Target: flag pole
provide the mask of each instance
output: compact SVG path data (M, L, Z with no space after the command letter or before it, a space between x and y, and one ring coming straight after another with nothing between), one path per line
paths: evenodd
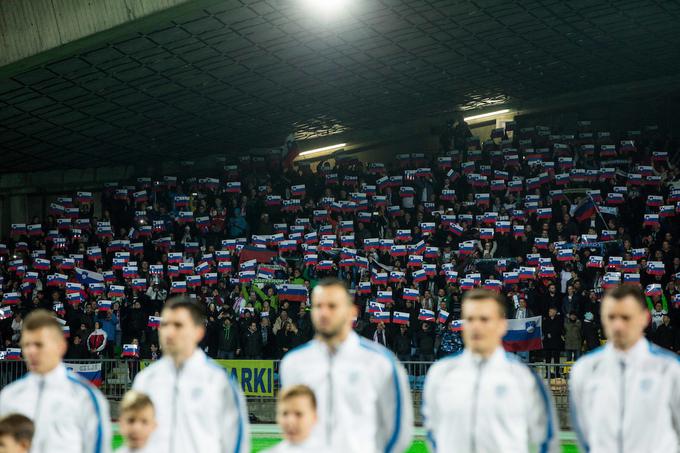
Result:
M599 217L602 221L606 229L608 227L607 223L604 218L597 204L590 193L586 192L586 194L588 197L592 202Z

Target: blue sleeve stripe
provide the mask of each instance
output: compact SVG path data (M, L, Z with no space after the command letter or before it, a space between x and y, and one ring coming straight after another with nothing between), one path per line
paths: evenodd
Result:
M227 369L219 365L207 356L206 360L208 364L218 370L225 375L229 386L232 392L232 397L237 411L238 425L237 431L238 431L237 437L235 445L234 453L240 453L242 448L244 429L244 425L243 418L248 414L243 414L238 393L238 383L233 380Z
M400 435L401 425L402 397L401 391L402 391L397 369L396 361L387 350L368 344L368 341L361 339L360 344L366 349L384 356L389 359L392 369L392 375L396 400L395 405L396 405L395 412L394 429L385 448L385 453L391 453L395 447Z
M549 447L554 435L553 428L553 416L550 403L549 397L546 389L541 379L537 374L532 372L532 374L536 382L537 387L538 387L547 417L547 421L546 436L543 442L541 443L539 452L543 453L547 453L549 451Z
M94 453L101 453L103 450L103 426L101 410L100 411L99 403L93 390L89 385L81 381L77 378L72 376L68 376L69 380L82 387L86 390L93 403L97 420L97 424L96 439L95 444Z
M579 443L587 453L591 450L588 444L584 434L580 427L580 424L578 420L577 409L572 396L570 396L569 401L569 405L570 417L572 422L573 428L577 437Z
M432 447L432 452L435 453L437 452L437 448L436 443L433 432L431 430L427 430L426 435L426 436Z

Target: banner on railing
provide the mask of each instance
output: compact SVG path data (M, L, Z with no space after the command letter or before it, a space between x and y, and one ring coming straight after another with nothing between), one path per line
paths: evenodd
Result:
M274 360L215 360L214 362L226 369L233 379L240 383L245 396L274 396ZM147 361L140 361L140 369L144 368L153 362Z
M102 365L101 361L96 363L83 363L73 364L65 363L66 368L71 371L77 374L91 382L91 383L97 387L101 387L102 383Z

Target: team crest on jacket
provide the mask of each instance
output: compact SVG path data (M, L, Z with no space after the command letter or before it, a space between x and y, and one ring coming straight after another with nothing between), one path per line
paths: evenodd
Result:
M192 399L196 400L200 398L202 394L202 388L198 387L194 387L196 388L193 388L191 393Z
M652 385L652 383L651 379L647 378L644 378L640 383L640 387L641 391L646 392L647 392L651 389Z
M501 398L505 396L507 392L507 387L504 385L498 385L495 390L497 398Z

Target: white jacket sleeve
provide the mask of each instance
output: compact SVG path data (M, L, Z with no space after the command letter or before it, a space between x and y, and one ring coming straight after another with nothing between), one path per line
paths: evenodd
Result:
M109 406L108 402L99 391L88 384L80 382L86 394L80 414L81 417L83 441L82 451L88 453L110 453L112 446L112 437L111 430Z
M670 377L672 377L671 402L671 408L673 425L677 438L680 439L680 366L675 366L674 369L675 373Z
M531 444L539 447L539 451L558 453L560 450L558 420L551 392L545 386L541 378L536 374L531 372L534 378L534 387L531 393L529 428L529 436Z
M589 451L587 426L584 422L584 407L581 399L583 395L583 385L582 370L577 363L572 369L569 380L569 399L571 426L576 435L580 451Z
M221 442L223 446L222 451L226 452L243 453L250 453L249 424L249 418L244 396L238 383L234 382L231 377L227 375L227 386L224 399L223 416L227 426L222 432L222 438Z
M432 403L436 401L435 390L437 385L436 378L436 374L431 371L426 378L422 395L422 401L421 410L423 421L423 426L425 430L427 443L429 450L433 452L437 451L437 443L435 434L433 421L438 419L438 415L436 409L436 405Z
M390 370L388 378L384 385L386 391L385 397L378 400L378 410L379 424L377 446L384 446L385 453L400 453L409 448L412 440L413 422L413 410L411 394L406 373L403 367L392 355L390 361Z

